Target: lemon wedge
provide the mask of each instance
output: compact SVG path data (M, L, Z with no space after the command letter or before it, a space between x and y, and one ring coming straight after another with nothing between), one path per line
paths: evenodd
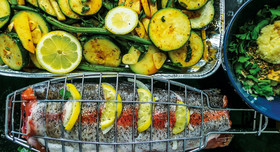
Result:
M137 120L138 129L137 127L138 132L142 132L146 130L150 127L151 123L152 116L151 111L151 104L147 103L140 103L139 109L138 112L138 122ZM139 101L142 101L147 102L152 100L152 96L150 92L151 91L149 91L145 89L139 88L141 89L137 89L137 90L139 97ZM153 96L153 101L155 101L155 99ZM154 104L153 107L154 109Z
M73 102L68 102L64 105L66 106L65 110L66 109L63 119L63 125L65 128L65 130L70 131L72 129L76 122L80 113L80 102L72 101ZM67 89L71 94L70 100L79 100L81 99L81 95L80 94L74 85L70 83L66 83Z
M137 26L138 22L138 15L133 9L123 6L118 6L108 12L105 18L105 25L106 29L115 34L126 34L130 32Z
M175 114L176 120L173 130L173 134L177 134L181 132L185 129L185 126L189 124L190 116L190 115L189 111L187 107L183 105L182 106L178 105L177 105ZM179 101L176 102L179 104L184 104L183 102Z
M53 73L62 74L68 73L72 71L80 64L82 57L82 48L80 43L77 38L70 34L66 32L62 31L53 31L43 36L37 45L36 54L37 59L41 66L42 66L48 71Z
M103 131L104 130L112 125L113 125L115 118L115 114L117 111L117 117L119 117L122 111L122 104L121 102L117 103L113 102L106 102L102 111L101 118L100 127ZM110 101L112 101L116 100L116 91L113 86L107 83L102 83L103 93L104 91L104 96L105 100ZM121 101L122 100L119 94L117 96L117 101Z

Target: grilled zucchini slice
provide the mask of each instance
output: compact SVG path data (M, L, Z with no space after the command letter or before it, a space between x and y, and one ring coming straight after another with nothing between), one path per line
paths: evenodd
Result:
M191 24L191 28L194 29L200 29L206 26L211 23L214 18L214 14L215 12L213 2L212 0L209 0L205 6L198 10L194 11L184 11L185 14L187 14L190 20Z
M147 52L145 53L144 57L135 64L131 64L130 67L130 69L134 72L138 74L150 75L155 73L160 69L157 69L155 65L153 60L153 56L155 53L159 53L160 52L155 46L151 45L150 45Z
M18 12L11 20L11 24L12 23L14 19L20 15L20 14L24 12L27 13L29 20L30 23L31 21L36 25L34 26L38 26L38 27L44 35L45 34L46 34L50 32L50 27L49 25L43 17L44 16L42 16L39 14L35 12L31 11L22 11Z
M56 16L55 17L57 16L55 11L51 4L52 3L48 0L37 0L37 1L39 8L48 14L52 16Z
M102 6L102 0L88 0L84 2L81 0L69 0L69 4L71 9L76 13L80 15L91 15L95 14L99 11Z
M114 44L110 38L103 36L93 36L86 42L85 43L83 47L83 54L85 58L89 63L101 65L116 67L120 65L121 61L121 55L120 57L121 52L119 47L115 44Z
M199 9L204 6L207 2L209 0L178 0L179 4L183 7L184 7L188 10L195 10Z
M27 0L27 2L36 7L38 7L38 5L37 0Z
M0 0L1 11L0 12L0 29L5 26L8 22L10 18L11 10L9 2L6 0Z
M33 55L33 53L29 53L29 58L30 56L31 61L35 66L36 67L40 69L44 69L39 63L36 57L36 56L35 52Z
M1 35L0 33L0 56L4 63L10 68L14 70L20 70L26 66L29 62L29 58L27 50L25 50L21 44L19 39L17 38L16 37L16 33L12 33L6 34L2 33ZM13 35L13 37L11 36L9 35Z
M50 31L50 28L46 21L44 19L40 14L30 11L19 11L11 20L11 24L12 26L15 22L14 27L20 39L22 44L25 48L26 49L33 53L35 52L35 46L38 42L39 40L42 36ZM23 16L24 16L28 19L24 20L19 20L24 18L21 16Z
M190 36L191 27L190 22L187 15L183 14L181 10L172 8L167 8L159 10L155 13L151 19L148 29L149 36L151 40L154 44L155 46L164 51L170 51L178 49L184 45L186 43Z
M56 0L37 0L38 5L43 11L52 16L58 17L56 18L59 20L66 20L66 18L63 13L62 13L58 4Z
M0 65L4 65L5 64L1 58L1 55L0 57Z
M189 41L182 47L180 49L168 52L168 54L172 62L176 64L180 63L182 67L187 67L195 65L202 57L203 56L204 48L203 42L201 37L197 34L195 32L191 32L191 35Z
M81 17L79 15L72 11L69 5L69 0L57 0L58 3L61 10L64 15L70 18L75 19L80 19Z

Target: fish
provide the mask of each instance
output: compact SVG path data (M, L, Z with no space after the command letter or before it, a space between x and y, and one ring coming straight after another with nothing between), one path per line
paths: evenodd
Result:
M181 90L170 90L159 88L153 88L152 93L156 100L155 103L167 102L176 103L183 100L189 107L190 113L190 120L189 124L184 131L175 135L171 132L176 120L175 114L176 110L176 105L156 104L153 111L152 126L140 134L137 130L137 125L139 104L128 101L139 101L138 95L134 88L132 83L126 82L118 83L117 93L121 96L123 104L122 112L113 128L104 134L98 125L99 120L96 118L101 116L104 103L90 102L82 102L80 116L81 121L80 126L78 120L71 131L62 130L62 119L66 109L65 102L55 102L55 100L64 99L58 91L64 88L64 83L55 83L48 85L39 85L31 87L22 92L21 99L28 102L21 103L23 125L22 128L22 133L26 134L23 138L27 139L28 143L40 151L46 151L47 146L49 151L62 151L63 146L67 152L83 150L87 152L92 151L104 151L108 152L116 150L119 151L135 151L139 152L152 151L158 152L167 151L177 151L190 150L198 148L202 145L206 145L206 148L226 147L230 142L233 136L229 134L212 134L204 141L203 136L201 141L199 138L191 139L189 138L199 137L212 131L225 131L231 129L231 123L229 111L225 110L213 110L207 106L207 98L202 94L195 91L188 91L187 95ZM73 83L81 94L83 100L104 100L102 88L98 84L92 83ZM228 100L226 96L221 94L219 89L211 89L207 90L202 90L209 96L209 107L226 108L228 104ZM77 141L84 141L80 145L76 142L63 142L51 139L62 139ZM180 140L166 141L169 139L181 139L186 137L190 139L184 140ZM117 147L106 143L118 143ZM168 123L168 109L170 114L169 117L169 126ZM93 144L98 141L103 144ZM44 141L43 136L49 137ZM146 141L154 141L150 144ZM201 124L203 116L203 125ZM128 144L132 142L136 144ZM115 87L117 85L111 84ZM203 109L198 107L204 107Z

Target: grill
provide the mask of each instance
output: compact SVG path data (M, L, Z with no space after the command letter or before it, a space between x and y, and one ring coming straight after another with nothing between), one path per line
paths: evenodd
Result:
M81 114L79 115L78 124L78 139L68 139L64 137L65 131L63 127L60 128L61 132L61 138L55 138L47 136L46 132L43 136L35 136L33 137L43 139L45 144L46 149L48 152L49 147L48 145L49 141L57 141L61 142L61 151L67 151L66 148L65 143L74 143L79 145L79 151L83 151L83 144L94 144L96 147L96 151L100 151L100 145L108 145L113 146L114 151L118 151L118 146L123 145L127 145L131 146L131 151L136 151L135 147L140 144L148 144L151 152L154 143L166 143L166 151L169 151L171 142L178 141L183 141L184 152L187 141L192 140L199 140L199 146L190 151L197 151L206 147L207 141L210 135L217 134L253 134L260 135L264 133L279 133L279 131L266 129L268 124L268 118L251 109L229 108L223 108L211 106L211 102L208 95L203 91L181 83L170 80L158 78L156 77L125 73L115 73L110 72L106 73L102 73L82 74L58 78L46 81L17 90L7 96L6 102L5 131L6 138L20 145L35 151L39 151L32 147L22 136L27 135L21 131L23 124L22 119L22 111L20 107L21 103L28 102L21 100L21 93L29 87L35 87L43 85L47 85L45 99L38 100L39 103L60 102L62 103L70 100L64 100L65 90L62 99L52 100L48 99L48 94L51 84L61 83L64 84L64 91L66 87L66 83L81 83L81 100L79 100L82 104L92 102L97 103L96 111L99 111L100 106L99 105L107 101L101 99L101 87L98 87L98 98L95 100L84 100L84 85L89 82L94 82L100 86L104 82L115 83L116 87L116 92L118 93L119 84L125 81L129 78L133 86L133 101L109 101L117 104L118 102L129 103L133 105L132 142L117 142L117 119L115 119L113 128L114 132L114 142L101 142L99 139L99 135L103 133L99 131L99 127L96 127L96 140L92 141L83 141L81 137ZM135 133L137 132L134 121L136 116L134 109L137 103L144 103L136 100L137 88L138 80L150 86L151 94L153 94L155 86L166 89L168 97L167 102L144 102L149 103L156 105L163 105L167 107L167 128L170 128L170 110L171 106L175 106L179 103L174 103L170 102L170 94L175 90L180 91L184 93L184 99L182 99L184 104L180 104L189 108L198 109L201 115L200 130L199 135L190 137L186 136L192 132L187 129L183 130L184 138L174 138L170 137L170 129L167 129L167 138L163 140L153 140L153 131L150 131L150 136L148 140L144 141L136 141ZM205 109L209 109L219 111L227 110L231 113L238 112L244 112L253 116L252 121L250 119L251 127L244 127L234 128L224 131L215 130L208 132L204 132L205 125L203 112ZM199 94L200 96L199 100L200 104L199 107L188 102L190 92ZM150 128L150 130L154 130L152 121ZM97 113L97 120L99 120L100 115ZM151 108L152 118L153 116L153 108ZM99 121L97 121L97 126L99 126ZM45 106L45 112L47 106ZM117 118L117 113L115 115Z

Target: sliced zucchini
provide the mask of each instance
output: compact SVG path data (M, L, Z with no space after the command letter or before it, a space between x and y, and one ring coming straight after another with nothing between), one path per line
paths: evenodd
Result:
M190 22L187 15L183 14L181 10L172 8L164 8L166 9L162 9L155 13L151 19L148 29L149 36L151 40L155 45L155 46L164 51L169 51L177 49L181 47L186 43L190 36L191 27Z
M11 24L13 22L16 17L22 13L26 12L28 16L29 20L29 22L34 22L32 23L33 25L31 26L36 26L36 28L39 28L43 34L46 34L50 32L50 27L43 17L44 16L42 16L39 14L35 12L29 11L22 11L18 12L11 20Z
M155 53L159 53L160 52L155 46L151 45L150 45L147 52L145 53L144 57L135 64L131 64L130 67L130 69L134 72L138 74L150 75L155 73L160 69L157 69L155 65L153 60L153 56Z
M37 0L38 5L40 9L41 9L48 14L52 16L56 16L55 17L57 16L55 11L53 7L52 6L51 2L48 0Z
M7 34L2 33L1 35L0 33L0 55L4 63L10 68L14 70L20 70L26 66L29 62L29 58L27 50L24 49L20 42L18 38L16 38L16 34L15 33L11 33ZM13 35L13 37L11 36L10 35Z
M11 25L13 25L21 41L21 42L26 49L33 53L35 52L35 46L38 42L39 40L42 36L50 31L50 27L49 26L42 16L40 14L30 11L20 11L12 18L10 26ZM24 17L26 18L28 19L24 19ZM14 25L12 24L15 23Z
M37 0L38 6L45 12L50 15L57 17L58 20L66 20L66 18L62 12L61 11L59 6L57 2L57 0Z
M1 11L0 12L0 29L5 26L8 22L10 18L11 10L9 2L6 0L0 0Z
M27 2L36 7L38 7L38 5L37 0L27 0Z
M133 46L131 46L131 47L128 52L128 53L123 56L122 61L124 64L130 64L128 65L132 64L136 64L137 63L140 56L141 52Z
M2 59L0 55L0 65L4 65L5 64Z
M102 0L85 0L87 1L79 0L69 0L69 4L71 9L76 13L80 15L91 15L95 14L99 11L102 6Z
M121 61L121 55L120 57L121 52L119 47L113 43L111 39L107 37L103 36L95 36L91 38L86 42L85 43L83 47L83 54L85 58L89 63L101 65L116 67L120 65Z
M171 8L172 7L174 6L174 0L161 0L162 9L163 8L167 8L168 6L167 7L168 3L170 3L172 4L169 4Z
M195 65L198 61L202 58L204 50L204 47L202 39L199 35L194 32L191 32L191 36L188 42L182 47L180 49L168 52L170 58L172 62L176 64L179 63L180 63L182 67L187 67Z
M32 62L36 67L40 69L44 69L39 63L36 57L36 56L35 52L33 55L33 53L29 53L29 56Z
M204 6L207 2L209 0L178 0L179 4L183 7L184 7L188 10L195 10L199 9Z
M188 15L189 18L191 23L191 28L194 29L200 29L210 24L214 17L215 10L214 9L213 1L211 0L209 0L206 4L205 6L198 10L194 11L184 11L185 14Z
M72 11L69 5L69 0L57 0L58 3L61 10L64 15L70 18L75 19L80 19L81 17L79 15Z

